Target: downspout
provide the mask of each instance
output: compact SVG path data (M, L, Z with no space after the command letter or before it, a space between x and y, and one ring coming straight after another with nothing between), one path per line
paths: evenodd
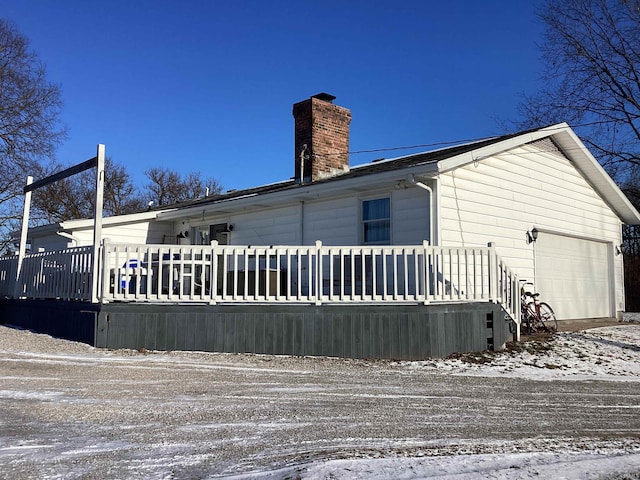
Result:
M429 236L429 243L432 247L435 244L439 243L435 234L434 229L435 222L433 217L437 216L437 208L434 208L434 193L432 188L428 185L416 179L415 175L411 175L410 180L411 183L425 190L429 193L429 205L430 209L429 220L429 229L430 227Z

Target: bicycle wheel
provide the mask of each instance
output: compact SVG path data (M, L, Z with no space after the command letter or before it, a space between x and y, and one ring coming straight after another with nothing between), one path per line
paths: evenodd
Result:
M535 313L529 304L524 304L526 305L522 305L521 318L521 333L527 334L531 334L535 331L534 327L535 323Z
M547 304L542 301L539 305L539 319L542 327L547 331L551 333L557 332L558 328L558 323L553 309Z

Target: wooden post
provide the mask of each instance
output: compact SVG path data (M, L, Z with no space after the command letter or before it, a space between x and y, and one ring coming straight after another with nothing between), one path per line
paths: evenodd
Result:
M489 260L488 258L489 266L489 296L490 301L495 303L497 301L498 291L498 275L497 260L495 246L495 242L488 242L489 252Z
M515 274L513 280L512 288L513 302L513 306L512 310L514 317L514 322L516 325L516 341L520 342L521 336L521 313L520 292L519 287L520 283L518 274Z
M103 144L97 144L97 150L96 189L96 199L94 221L93 257L92 296L92 303L98 303L99 301L100 247L102 238L102 220L103 210L104 188L105 147Z
M19 282L24 258L26 254L26 248L30 210L31 197L32 195L31 190L25 187L25 193L23 215L20 241L18 255L18 259L16 273L16 282L14 292L14 297L19 298L23 292L20 291L20 282ZM33 177L28 175L26 184L28 188L33 182Z
M315 291L316 295L315 302L316 305L321 305L322 301L322 295L323 291L322 284L323 279L322 276L322 266L321 253L322 243L319 239L315 242L316 248L316 282L315 280L316 286Z

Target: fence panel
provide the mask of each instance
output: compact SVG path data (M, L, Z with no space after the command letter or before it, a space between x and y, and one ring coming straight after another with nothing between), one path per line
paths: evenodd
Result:
M78 300L91 300L93 246L67 248L61 251L41 252L28 254L24 257L19 278L13 294L20 298Z

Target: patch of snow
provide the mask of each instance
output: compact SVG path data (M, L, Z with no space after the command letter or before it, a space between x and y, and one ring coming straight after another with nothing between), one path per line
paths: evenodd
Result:
M480 352L474 355L464 355L462 360L458 358L407 362L400 362L404 367L412 369L428 369L455 375L468 375L490 377L513 377L544 381L565 380L573 380L630 381L635 382L640 381L640 325L624 325L626 326L601 327L573 333L563 332L556 334L548 343L544 343L540 349L534 347L528 350L518 351Z
M524 342L513 350L409 362L282 356L214 354L198 352L139 352L131 350L106 351L29 332L0 327L0 371L2 411L0 418L0 460L5 478L119 478L344 479L516 479L549 478L605 480L640 479L640 395L634 382L640 381L640 326L629 321L616 326L556 334L549 342Z

